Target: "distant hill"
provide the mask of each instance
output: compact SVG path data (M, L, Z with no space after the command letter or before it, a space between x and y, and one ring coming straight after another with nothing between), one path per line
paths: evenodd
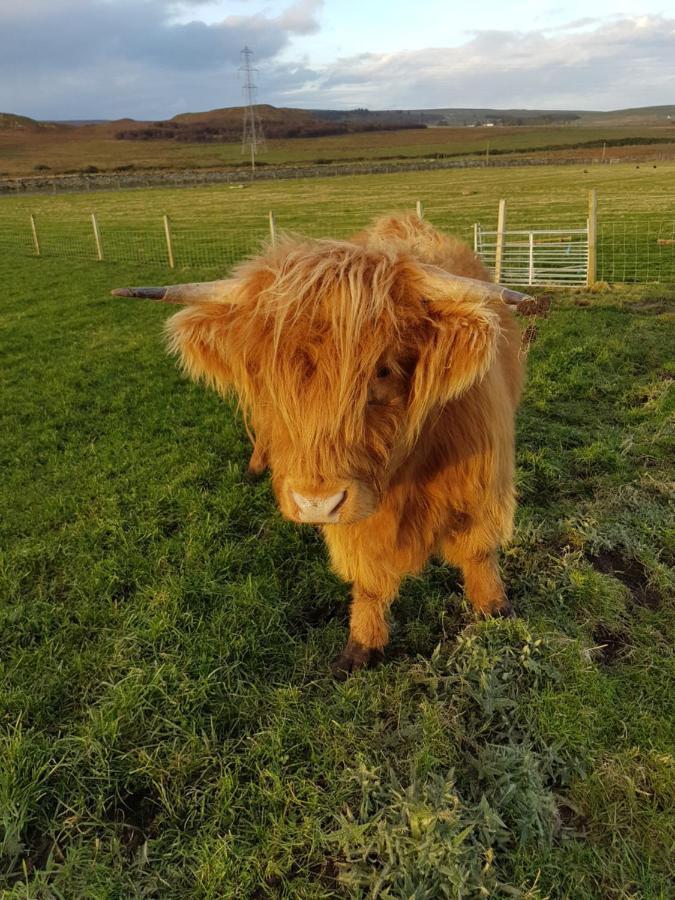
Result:
M363 109L341 110L282 108L260 104L257 108L266 137L272 138L316 137L359 132L435 127L481 126L490 124L508 126L587 125L666 125L675 121L675 106L650 107L609 111L470 108L415 109L409 110L375 110ZM235 141L240 138L244 107L231 107L177 115L170 119L153 122L112 122L105 127L115 129L115 136L121 139L140 140L171 139L190 142Z
M106 124L112 120L106 119L74 119L72 120L55 120L53 124L71 126L93 125Z
M558 125L563 124L588 126L596 124L621 126L626 125L666 125L671 122L675 125L675 105L623 109L608 111L531 109L461 108L445 108L374 112L369 113L374 116L400 115L418 119L428 125L467 126L483 125L490 123L510 126L517 125ZM353 116L359 115L359 110L347 114ZM321 111L321 115L331 115L330 111Z
M35 120L25 116L22 116L10 113L0 113L0 129L8 129L34 127L38 124Z
M418 117L414 119L402 112L334 111L327 115L322 111L288 108L279 108L269 105L258 105L256 109L261 120L265 136L272 139L303 137L313 137L379 130L388 130L425 127ZM240 138L244 113L244 107L232 107L200 112L179 114L170 119L151 122L138 122L132 121L107 123L109 128L116 128L115 137L126 140L175 140L189 142L235 141Z
M240 126L244 113L244 107L238 106L236 107L218 108L203 112L195 112L178 114L168 121L181 124L191 125L201 122L206 122L227 124L234 123ZM263 120L271 125L294 123L298 124L317 121L315 111L296 108L277 107L267 104L256 105L256 111Z
M265 136L271 139L306 138L375 131L391 131L408 129L474 127L492 125L513 127L522 126L662 126L675 125L675 105L632 108L609 111L475 108L447 108L395 110L372 110L361 108L346 110L285 108L264 104L257 106ZM128 118L116 120L75 120L46 122L11 113L0 113L0 134L43 134L51 132L68 136L68 140L111 139L138 141L169 140L190 143L227 143L240 141L244 107L225 107L206 111L181 113L169 119L152 121L141 121Z
M588 111L581 113L583 125L599 124L606 125L660 125L675 124L675 105L668 105L622 109L604 112L596 112Z
M0 131L13 130L36 132L46 130L53 130L59 127L56 123L50 122L41 122L26 116L19 115L12 113L4 113L0 112Z

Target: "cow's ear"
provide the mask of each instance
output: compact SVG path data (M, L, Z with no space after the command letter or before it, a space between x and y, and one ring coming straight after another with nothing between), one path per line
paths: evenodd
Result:
M236 303L221 301L191 303L168 320L165 327L169 349L179 357L183 370L194 380L202 379L221 393L226 393L233 385L232 333L238 308Z
M423 313L417 364L414 373L410 393L411 410L420 425L433 408L460 396L478 380L482 378L494 360L500 329L500 318L491 299L479 295L471 285L467 286L446 278L435 269L432 275L427 269L416 283L422 299Z

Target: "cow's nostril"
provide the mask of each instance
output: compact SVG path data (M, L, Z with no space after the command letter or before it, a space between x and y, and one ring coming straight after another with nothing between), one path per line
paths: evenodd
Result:
M291 496L298 510L301 521L318 523L334 521L347 496L347 492L343 490L328 496L307 496L291 490Z

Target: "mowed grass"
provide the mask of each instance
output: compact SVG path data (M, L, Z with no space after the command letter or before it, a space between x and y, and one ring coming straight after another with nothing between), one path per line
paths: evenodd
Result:
M281 520L267 479L252 484L244 475L250 446L235 407L183 379L165 352L161 330L169 309L108 296L113 285L164 281L165 268L10 258L3 261L0 528L0 890L5 898L446 897L664 898L672 896L674 776L672 449L674 290L657 287L558 297L528 358L529 381L518 424L519 507L515 539L502 559L517 620L476 622L462 597L457 573L437 563L406 585L393 609L394 633L384 666L338 685L327 669L345 638L348 591L330 572L318 533ZM190 278L217 278L218 268L190 268ZM158 193L135 194L149 204Z
M610 145L606 152L607 157L623 157L622 147L613 147L610 142L623 141L634 142L632 154L672 158L675 148L675 126L609 126L504 126L469 128L448 127L360 133L311 138L269 139L257 159L264 165L303 164L472 155L489 152L495 154L530 152L548 154L552 147L570 148L561 152L568 156L578 144L608 141ZM82 171L92 165L102 171L113 171L120 167L143 168L224 168L242 165L247 158L239 143L188 143L180 141L134 141L114 139L109 126L36 132L0 129L0 177ZM579 150L587 158L603 158L602 145Z

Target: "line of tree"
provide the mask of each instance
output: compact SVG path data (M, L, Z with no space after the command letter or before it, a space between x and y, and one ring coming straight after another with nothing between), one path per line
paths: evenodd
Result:
M235 142L241 138L241 123L216 124L207 122L182 123L168 121L156 122L151 125L120 130L116 134L116 139L123 140L150 141L155 140L173 140L194 143L227 142ZM327 122L316 121L296 123L263 123L266 137L273 139L296 138L307 138L366 132L424 128L425 125L408 121L366 122Z

